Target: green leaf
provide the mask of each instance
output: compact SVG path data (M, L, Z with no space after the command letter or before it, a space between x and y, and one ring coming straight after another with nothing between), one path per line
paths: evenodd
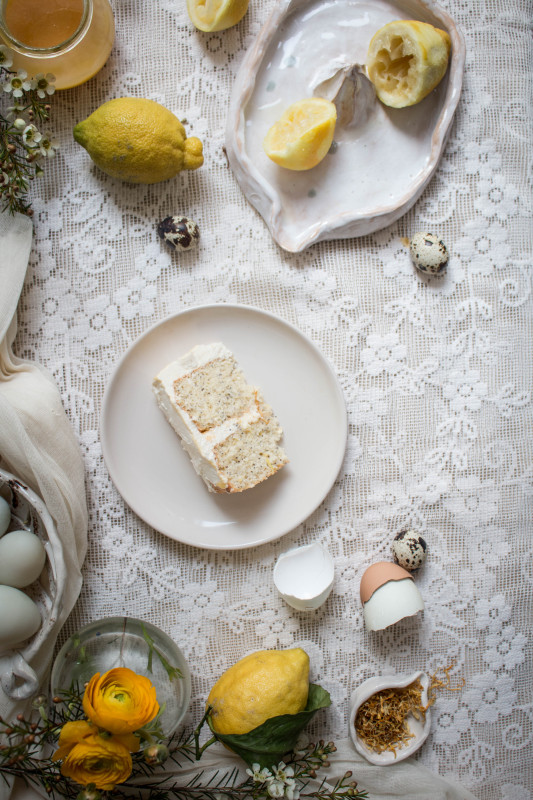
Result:
M220 734L213 730L211 717L208 717L208 723L216 738L226 745L237 754L250 766L257 763L262 767L270 769L281 761L284 755L292 751L301 732L319 709L331 706L331 699L329 693L321 687L315 684L310 684L308 698L306 706L302 712L277 716L267 720L261 725L246 734Z

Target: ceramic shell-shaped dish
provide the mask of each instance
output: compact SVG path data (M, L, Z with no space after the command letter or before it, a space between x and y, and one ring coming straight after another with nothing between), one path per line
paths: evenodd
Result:
M423 720L417 720L410 714L408 718L408 725L410 730L414 735L407 744L393 752L389 751L378 753L369 749L358 736L355 729L355 720L359 707L374 694L385 689L394 688L405 688L419 679L422 686L421 702L425 707L428 702L428 695L429 679L427 674L419 671L407 677L397 676L376 676L365 681L353 691L350 701L349 732L352 741L357 751L372 764L383 766L397 763L414 754L426 740L430 731L430 711L426 711Z
M27 662L35 655L55 624L60 610L65 583L67 579L61 557L62 549L55 525L42 499L31 489L11 473L0 468L0 494L9 504L11 511L11 522L8 530L26 529L33 532L40 538L45 548L47 559L39 579L26 588L21 590L30 596L36 603L41 614L42 622L40 628L32 637L9 650L0 652L0 680L3 691L11 698L25 699L35 694L39 684L36 674Z
M245 57L234 86L227 120L226 145L229 162L246 197L264 218L276 243L294 253L322 240L362 236L390 225L412 207L433 175L441 156L460 96L465 58L464 39L448 14L433 3L418 0L281 0ZM448 71L436 89L416 105L402 109L387 108L377 100L364 68L369 42L376 31L391 20L418 19L448 31L452 42ZM310 96L323 96L337 103L338 116L333 145L326 157L313 169L297 172L277 166L264 154L263 141L267 131L291 103ZM350 114L338 104L341 97L352 103Z

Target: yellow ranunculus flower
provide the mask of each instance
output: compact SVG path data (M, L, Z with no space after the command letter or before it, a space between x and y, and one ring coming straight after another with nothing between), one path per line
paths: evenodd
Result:
M93 676L86 687L83 699L83 707L86 715L93 724L114 734L126 734L138 730L153 719L159 711L155 688L145 676L139 675L127 668L115 668L103 674L98 673Z
M99 789L112 791L116 784L124 782L132 773L132 760L128 749L117 739L113 737L108 738L97 733L93 733L84 737L72 746L64 757L61 766L61 772L64 777L70 778L82 786L93 784ZM57 760L61 747L52 757Z

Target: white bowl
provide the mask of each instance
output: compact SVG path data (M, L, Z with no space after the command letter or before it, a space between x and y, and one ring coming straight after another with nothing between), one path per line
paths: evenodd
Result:
M405 688L419 679L422 686L422 692L421 701L425 707L428 702L428 696L429 678L427 674L419 671L407 677L397 676L376 676L365 681L353 691L350 701L349 733L357 752L371 763L382 766L397 763L414 754L421 746L428 737L430 730L430 713L428 709L423 720L416 720L413 716L409 716L409 729L415 735L407 744L396 750L396 756L391 750L378 753L368 748L356 734L355 725L356 714L361 705L370 697L377 692L390 688Z
M82 692L84 684L97 672L101 674L117 667L126 667L149 679L156 689L161 711L158 719L165 736L170 736L182 721L188 709L191 696L191 675L185 656L175 642L163 631L146 621L130 617L109 617L88 624L69 638L58 653L52 667L50 682L52 696L66 690ZM167 671L163 664L163 658L173 667L178 668L181 676L170 679ZM152 640L152 647L148 643L147 636Z

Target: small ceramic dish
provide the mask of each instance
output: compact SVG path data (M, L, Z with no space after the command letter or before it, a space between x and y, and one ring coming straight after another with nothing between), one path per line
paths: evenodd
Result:
M33 636L5 651L0 652L0 680L3 691L9 696L15 699L25 699L33 695L38 689L39 681L29 663L56 625L57 617L60 610L65 583L67 579L64 566L58 558L61 551L61 545L54 522L43 501L37 494L14 475L0 468L0 494L7 502L11 511L11 520L8 531L24 529L32 532L40 538L45 548L47 559L43 570L37 581L21 591L27 594L37 605L42 619L40 627Z
M351 0L280 0L242 62L232 93L226 127L226 149L232 169L247 199L262 215L275 241L284 249L295 253L318 241L361 236L385 228L409 210L427 186L440 160L461 92L465 55L463 36L449 15L430 0ZM425 99L410 108L392 109L380 104L366 75L365 64L370 39L383 25L398 19L420 19L448 32L451 40L451 54L447 75ZM291 103L311 96L337 97L344 85L353 101L350 114L339 113L332 149L315 168L298 172L277 166L266 156L262 143L267 132Z
M428 701L429 676L425 673L418 671L406 677L398 676L376 676L365 681L353 691L350 701L349 732L352 741L358 753L373 764L382 766L397 763L414 754L421 746L428 737L430 730L430 711L426 711L423 720L416 720L411 714L408 718L408 726L414 736L407 744L396 750L396 754L390 750L378 753L368 748L358 736L355 729L355 721L357 713L362 704L377 692L391 688L405 688L419 679L422 686L421 702L426 706Z

